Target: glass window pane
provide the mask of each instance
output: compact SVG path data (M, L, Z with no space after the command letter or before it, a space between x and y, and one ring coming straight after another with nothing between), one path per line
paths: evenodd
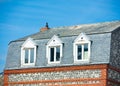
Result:
M87 59L88 57L88 44L84 44L84 55L83 59Z
M60 47L56 47L56 61L60 61Z
M82 46L80 45L78 45L77 58L79 60L83 59L82 58Z
M31 48L30 51L30 63L34 63L34 48Z
M50 48L50 61L54 61L54 48Z
M29 53L28 49L25 49L25 63L28 63L28 58L29 54L28 56Z

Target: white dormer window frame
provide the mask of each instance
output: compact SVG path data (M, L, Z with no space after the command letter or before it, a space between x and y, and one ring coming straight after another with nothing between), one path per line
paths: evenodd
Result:
M55 64L60 63L60 62L63 55L63 51L62 53L63 47L63 43L58 36L54 35L48 42L46 46L46 55L48 62L48 64Z
M90 40L85 33L81 33L74 41L73 45L73 49L74 63L80 62L82 63L86 62L85 63L89 62L90 58L90 53L91 49L90 48L91 44Z
M28 38L23 44L21 47L21 67L28 66L34 66L36 61L36 52L37 44L34 42L32 38Z

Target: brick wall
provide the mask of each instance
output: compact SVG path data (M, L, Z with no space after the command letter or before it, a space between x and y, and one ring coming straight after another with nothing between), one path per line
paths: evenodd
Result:
M27 86L31 85L34 86L61 86L59 85L66 86L73 86L77 85L78 86L78 85L83 86L106 86L107 70L107 65L92 65L88 66L74 66L62 67L46 68L30 69L13 70L5 70L4 75L5 73L4 81L4 85L7 86L24 86L22 85Z

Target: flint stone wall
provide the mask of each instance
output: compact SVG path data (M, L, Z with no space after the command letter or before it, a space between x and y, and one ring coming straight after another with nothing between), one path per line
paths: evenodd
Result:
M61 71L49 72L45 72L31 73L15 74L10 74L8 77L9 82L18 82L33 81L48 80L58 80L71 79L90 78L100 78L101 76L101 70L97 69L95 70L82 70L66 71ZM70 82L56 82L51 84L59 84L57 85L66 84L86 84L84 83L89 84L96 83L100 83L98 79L98 82L97 80L95 81L78 81L74 82L76 81ZM33 86L40 86L49 85L52 83L41 83L32 85ZM16 86L28 86L30 85L25 84L27 85L23 85L22 84ZM17 85L8 85L11 86L15 86Z
M120 86L119 84L111 83L113 82L108 82L108 86Z
M83 81L69 82L62 82L50 83L46 83L32 84L20 84L12 85L14 84L8 86L54 86L55 85L59 86L66 85L79 84L97 84L101 82L97 80L93 80L95 81Z
M111 43L110 56L110 65L114 66L115 67L120 69L120 27L117 28L119 29L117 29L112 32L111 39Z
M110 79L120 82L120 73L114 70L110 69L108 69L108 79Z

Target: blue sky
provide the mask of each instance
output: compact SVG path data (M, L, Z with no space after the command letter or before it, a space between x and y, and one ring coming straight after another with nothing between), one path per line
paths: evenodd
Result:
M13 40L35 33L39 31L41 27L44 27L45 23L48 22L50 27L68 26L81 24L103 22L109 21L120 20L120 0L0 0L0 49L0 73L4 68L7 52L8 47L8 43L12 40Z

